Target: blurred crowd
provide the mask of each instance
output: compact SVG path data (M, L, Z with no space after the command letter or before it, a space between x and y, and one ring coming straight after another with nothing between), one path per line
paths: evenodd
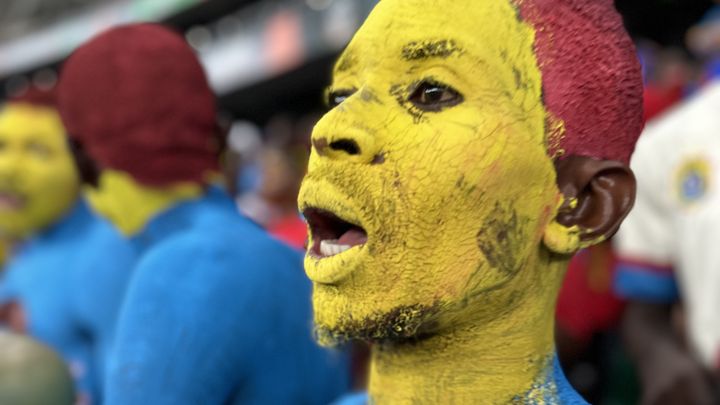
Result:
M282 111L262 125L247 121L205 122L201 115L190 117L184 125L212 128L214 137L175 146L177 128L161 128L169 134L152 145L116 143L102 125L77 118L71 107L58 107L65 97L85 98L85 106L103 102L85 88L24 88L0 108L0 230L4 268L0 288L0 346L0 404L102 404L102 392L110 392L130 404L144 387L142 377L126 370L146 361L164 368L160 355L131 340L140 330L151 329L142 344L166 338L167 350L179 351L202 340L211 357L241 358L268 373L266 381L223 381L229 370L212 370L203 392L176 390L187 398L246 398L245 403L282 403L284 396L262 397L247 387L273 387L272 382L284 378L300 381L292 394L310 403L325 403L365 384L367 348L360 346L327 353L312 346L309 310L309 285L291 298L290 283L304 283L299 252L306 248L306 225L297 208L297 196L310 154L310 132L323 112L299 115ZM719 129L720 9L717 5L687 33L686 48L666 48L641 38L636 43L644 71L646 132L632 166L641 184L635 210L613 240L580 252L571 262L557 306L556 339L560 358L571 383L592 404L711 404L720 402L720 352L705 348L718 342L720 325L720 251L715 245L720 209L713 187L720 186L720 138L712 144L703 143ZM208 300L210 293L190 284L167 287L182 263L206 276L214 268L233 265L254 266L257 258L274 258L269 265L256 265L259 273L268 272L287 279L270 297L245 302L238 291L258 292L270 288L258 279L244 280L245 286L225 286L221 275L211 288L213 305L259 320L258 340L235 354L223 339L227 331L242 327L229 319L197 319L186 336L164 337L163 329L189 314L182 307L159 311L171 294L186 294L188 300ZM97 139L120 148L132 146L169 154L170 158L117 174L103 168L111 163L120 168L127 159L96 145ZM186 249L198 234L222 239L255 238L252 250L233 258L209 248ZM206 162L192 148L212 142L222 146L221 165ZM152 261L168 263L166 275L156 271L140 287L129 281L130 268L136 280ZM180 230L156 220L170 214L189 222L184 216L197 211L206 223L187 223ZM273 342L266 337L292 315L302 320ZM106 117L109 122L130 122L142 113L140 108ZM226 190L230 199L201 193L195 185ZM190 167L165 166L176 156L191 157ZM302 365L287 364L286 352L302 353ZM86 191L91 184L106 184L112 195ZM168 179L187 183L189 187L167 190ZM186 360L202 372L206 358L190 358ZM102 374L114 374L115 386L103 387ZM94 217L89 207L102 212L116 227ZM280 302L299 312L290 315L274 309ZM120 314L121 301L137 299L137 306L126 305ZM205 101L185 100L193 109ZM207 171L217 175L211 181L203 177ZM200 79L199 92L210 91ZM100 51L88 59L108 57ZM274 237L265 240L261 228ZM244 232L225 232L234 226ZM193 206L198 197L205 205Z

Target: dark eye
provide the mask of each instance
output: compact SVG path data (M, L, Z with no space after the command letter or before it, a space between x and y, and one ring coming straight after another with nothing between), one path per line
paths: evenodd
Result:
M418 108L425 111L437 112L444 108L454 106L461 103L463 99L462 95L450 86L444 84L428 81L421 82L410 96L409 100Z
M342 90L329 91L327 97L326 101L329 108L333 108L339 105L357 91L353 89L344 89Z

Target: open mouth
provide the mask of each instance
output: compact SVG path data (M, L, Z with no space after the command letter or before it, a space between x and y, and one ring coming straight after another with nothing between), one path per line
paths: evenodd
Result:
M368 239L367 233L361 226L345 221L329 211L315 208L308 208L302 212L309 225L313 238L313 244L309 250L310 254L318 258L324 258L334 256L342 253L354 247L364 245Z

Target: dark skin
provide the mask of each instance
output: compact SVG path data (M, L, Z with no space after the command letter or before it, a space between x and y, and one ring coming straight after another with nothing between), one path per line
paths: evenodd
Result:
M594 159L580 156L572 156L555 161L558 187L565 196L577 199L577 204L574 208L568 203L562 206L558 214L558 222L568 227L577 225L584 231L581 236L581 241L593 241L601 237L606 240L613 236L633 206L636 189L635 178L630 169L620 162ZM560 328L556 328L556 341L559 356L565 361L574 361L585 349L585 344L577 341Z
M684 342L683 335L680 329L673 326L673 309L671 305L635 301L629 303L623 318L621 330L626 347L638 369L644 390L642 405L696 404L701 405L720 404L720 379L706 370L691 354Z
M571 206L568 200L559 210L557 219L560 224L570 227L577 226L584 231L581 234L581 241L588 242L612 237L633 206L636 192L636 182L631 170L624 164L620 162L607 160L601 160L580 156L570 156L556 161L557 183L560 190L568 199L577 199L577 205Z

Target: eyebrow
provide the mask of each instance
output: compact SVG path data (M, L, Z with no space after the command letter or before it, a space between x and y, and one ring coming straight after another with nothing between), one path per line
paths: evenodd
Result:
M452 39L440 39L442 40L415 41L407 43L402 50L402 58L408 61L412 61L425 60L433 58L446 58L458 53L462 53L463 49Z
M356 59L355 54L347 50L340 58L337 63L336 67L338 72L344 72L349 70L353 68L357 63Z

